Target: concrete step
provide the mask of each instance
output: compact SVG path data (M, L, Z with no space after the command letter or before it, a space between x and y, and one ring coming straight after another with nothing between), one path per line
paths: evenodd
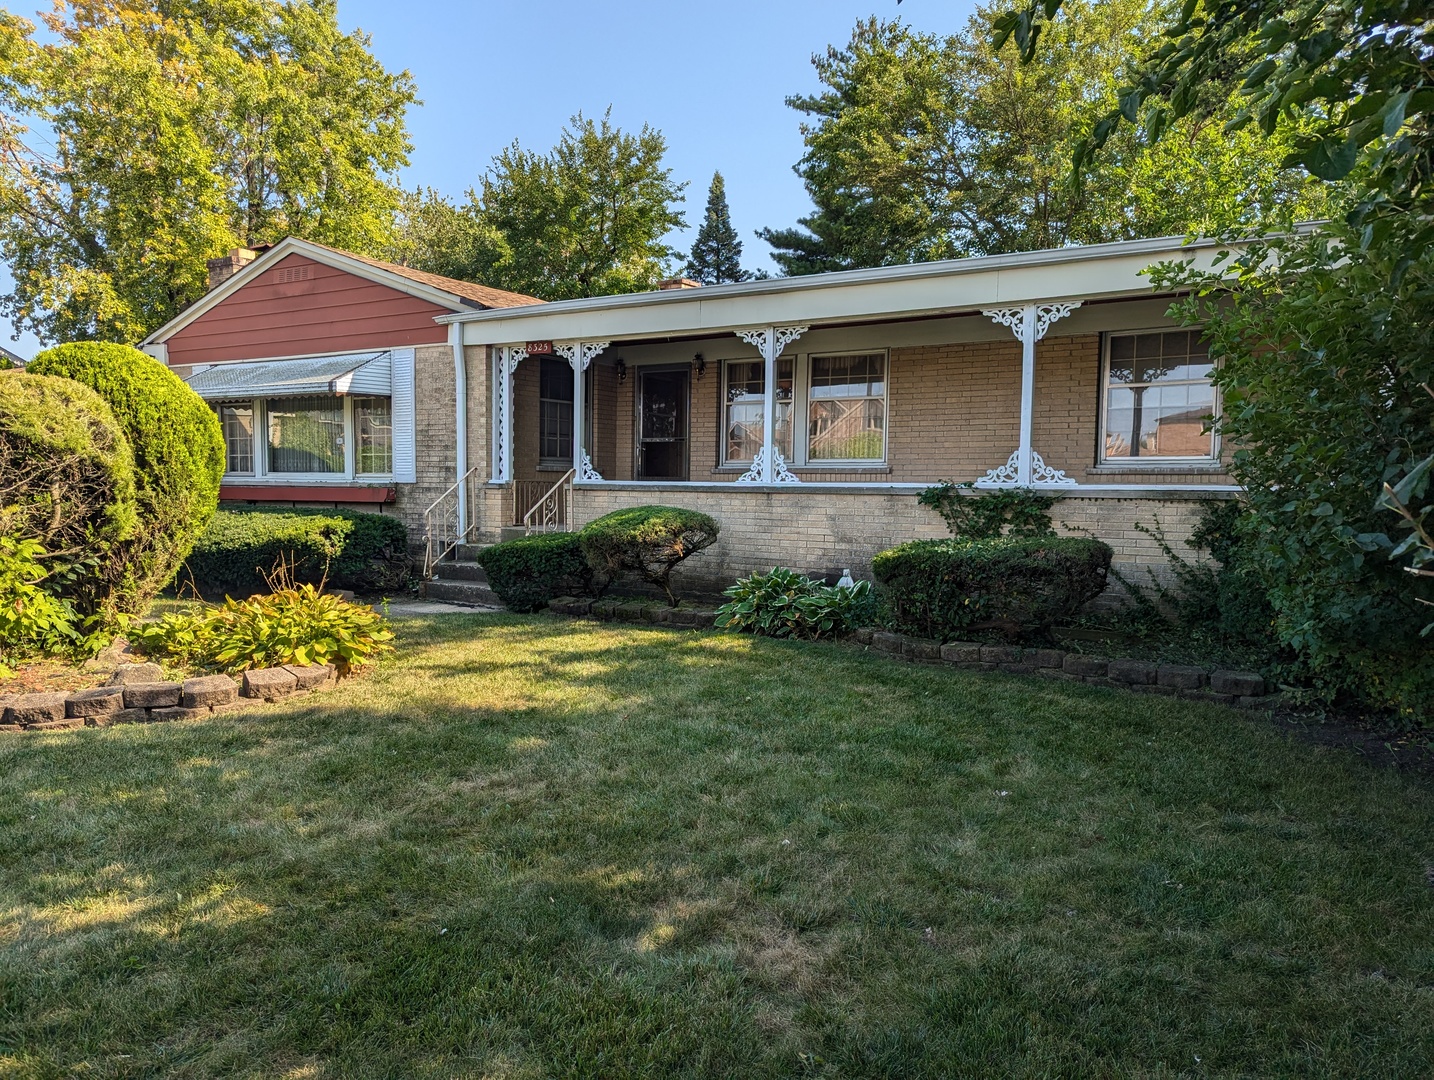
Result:
M457 580L477 582L486 585L488 581L486 571L476 561L458 560L456 561L442 561L434 565L434 576L441 580Z
M423 596L428 599L468 605L502 607L502 602L486 583L458 580L430 580L423 583Z
M470 562L475 561L479 553L492 545L486 544L459 544L452 555L456 561L463 561Z

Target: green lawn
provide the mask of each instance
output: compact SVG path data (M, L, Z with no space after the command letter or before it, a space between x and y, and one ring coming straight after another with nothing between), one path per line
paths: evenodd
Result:
M330 694L192 723L6 737L0 741L0 1076L339 1077L1173 1075L1427 1076L1434 1072L1434 802L1428 782L1372 769L1350 754L1289 742L1260 721L1218 708L1041 681L898 665L837 647L505 616L404 621L398 657Z

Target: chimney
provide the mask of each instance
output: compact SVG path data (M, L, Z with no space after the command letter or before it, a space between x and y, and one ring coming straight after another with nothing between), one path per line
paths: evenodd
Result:
M670 291L688 289L694 289L702 287L702 283L685 277L676 277L659 281L657 285L658 291Z
M225 256L207 260L208 278L208 288L212 290L233 276L258 257L260 251L248 248L236 248L229 251Z

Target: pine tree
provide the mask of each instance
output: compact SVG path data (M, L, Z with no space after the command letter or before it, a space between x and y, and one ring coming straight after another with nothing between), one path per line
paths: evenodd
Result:
M748 280L751 275L741 268L742 245L732 224L725 192L725 182L720 172L715 172L710 186L704 221L699 230L684 272L686 276L707 285Z

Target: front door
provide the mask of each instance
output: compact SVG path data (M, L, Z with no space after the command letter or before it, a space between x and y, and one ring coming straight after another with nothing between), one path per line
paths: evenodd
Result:
M637 478L650 480L686 480L688 473L688 426L689 372L686 368L679 370L638 371L638 401Z

